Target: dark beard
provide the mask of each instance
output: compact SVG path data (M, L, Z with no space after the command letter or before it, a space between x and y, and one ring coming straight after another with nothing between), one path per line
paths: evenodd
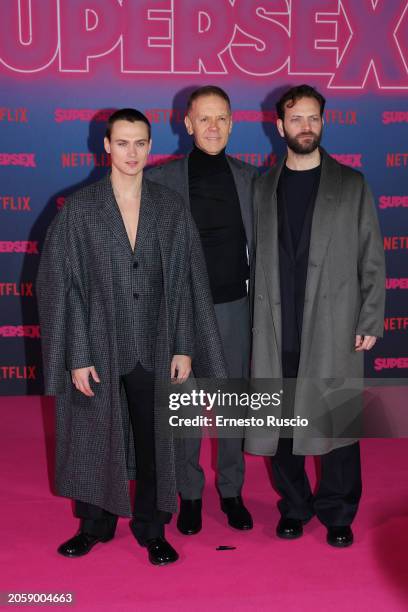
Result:
M304 144L299 141L297 136L294 138L288 135L284 127L285 139L288 147L295 153L301 155L306 155L311 153L315 151L319 146L321 141L322 135L322 131L317 135L313 133L307 133L307 135L311 137L310 141Z

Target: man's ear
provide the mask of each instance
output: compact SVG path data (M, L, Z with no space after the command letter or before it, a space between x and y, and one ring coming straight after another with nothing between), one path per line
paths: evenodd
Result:
M104 148L106 152L106 153L110 154L110 142L109 140L105 135L104 140Z
M193 128L192 123L189 116L187 114L184 119L184 123L187 131L189 135L193 135Z
M282 138L284 137L283 122L280 118L278 118L276 124L277 128L279 133Z
M148 146L148 153L150 154L152 146L152 138L150 138Z

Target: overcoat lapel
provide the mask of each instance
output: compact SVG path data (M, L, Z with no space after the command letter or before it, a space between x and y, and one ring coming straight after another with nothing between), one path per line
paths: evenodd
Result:
M301 347L307 346L309 331L314 324L313 307L319 285L320 270L329 244L334 225L334 217L341 198L341 181L340 166L335 163L325 151L321 149L322 155L322 165L320 182L315 204L311 231L304 307L303 318Z
M118 241L127 251L132 250L120 210L115 198L109 174L101 184L101 199L103 203L100 208L100 213L104 222L115 236ZM149 236L158 212L150 192L148 185L144 179L142 183L141 203L135 248L139 247Z
M137 232L135 249L139 248L151 237L151 233L159 213L159 208L152 195L148 184L144 179L142 185L140 214Z
M242 170L235 166L233 159L227 156L227 160L231 170L235 184L241 211L241 215L244 227L249 252L252 252L252 238L253 234L252 223L251 196L252 198L251 189L251 184L248 180L248 177L244 174Z
M281 305L280 284L279 261L278 219L277 210L277 187L284 160L274 174L267 177L262 185L263 193L259 194L259 202L262 203L258 212L258 218L257 222L258 232L258 252L264 272L269 301L275 332L278 351L281 355L282 340L281 319Z

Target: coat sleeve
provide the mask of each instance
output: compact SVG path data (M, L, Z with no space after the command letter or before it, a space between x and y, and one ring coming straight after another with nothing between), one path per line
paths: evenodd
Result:
M382 337L383 333L385 298L385 261L383 243L372 194L365 180L360 203L359 230L359 244L358 267L362 303L355 334Z
M188 270L185 276L183 286L181 290L179 311L177 320L175 337L174 354L181 355L186 355L192 358L194 354L194 321L191 290L191 283L190 270Z
M49 227L43 247L36 285L42 341L42 351L45 386L45 394L54 395L64 392L65 388L67 370L84 365L91 365L90 360L89 345L87 335L83 340L75 353L73 349L78 332L85 327L85 313L78 298L78 291L73 276L68 247L68 238L69 234L67 204Z

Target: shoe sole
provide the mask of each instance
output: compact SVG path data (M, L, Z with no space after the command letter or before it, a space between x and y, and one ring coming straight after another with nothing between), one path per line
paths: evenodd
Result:
M294 534L288 535L290 534L284 534L278 533L276 532L277 537L278 537L281 539L289 540L293 540L301 538L303 536L303 532L298 534Z
M248 531L252 529L253 529L253 525L237 526L233 524L228 521L228 525L236 530L244 531Z
M169 561L160 562L156 562L152 561L149 559L150 563L155 566L162 566L169 565L175 562L180 558L178 557L174 559Z
M57 553L67 558L76 558L84 556L88 554L96 545L101 543L103 544L108 542L112 540L113 536L109 538L104 540L100 540L91 545L87 551L82 553L77 554L73 554L62 552L61 550L57 549Z
M353 543L353 541L345 543L337 543L331 542L327 540L327 544L328 544L333 547L338 548L345 548L350 547Z
M194 535L198 533L202 530L202 526L201 525L198 529L189 531L183 531L177 524L177 528L178 530L181 534L189 536L190 535Z

